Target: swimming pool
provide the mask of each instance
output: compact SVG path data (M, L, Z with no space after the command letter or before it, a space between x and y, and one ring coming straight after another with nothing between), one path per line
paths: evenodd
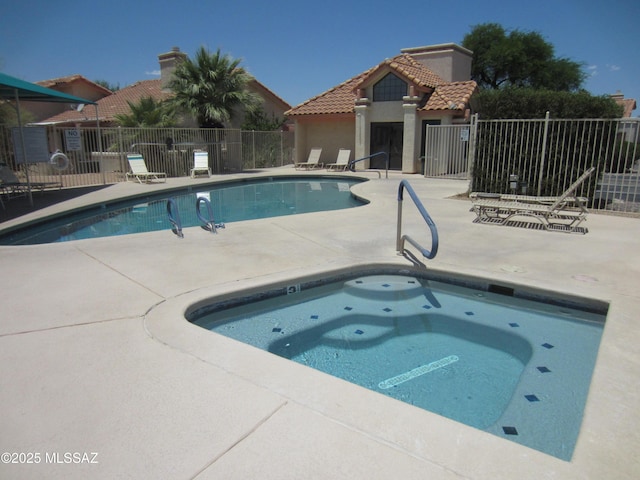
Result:
M177 205L183 228L202 225L196 213L196 197L204 197L210 201L215 221L224 223L254 219L357 207L368 203L351 194L350 187L364 180L340 177L286 177L282 176L243 180L198 186L176 191L166 191L160 194L104 204L18 229L0 236L0 245L20 245L50 243L164 230L169 230L171 226L167 214L167 199L172 198Z
M275 287L197 306L187 312L187 319L197 325L402 401L566 460L570 460L578 435L605 319L607 306L600 303L440 274L424 270L381 269L377 268Z

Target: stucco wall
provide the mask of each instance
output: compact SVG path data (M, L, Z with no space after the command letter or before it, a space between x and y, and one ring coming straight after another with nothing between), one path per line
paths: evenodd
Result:
M325 163L335 163L340 148L346 148L351 150L351 159L354 159L355 139L355 123L353 118L334 119L332 121L310 122L296 122L296 136L295 141L296 145L295 162L306 162L311 148L318 147L322 147L322 151L320 162Z

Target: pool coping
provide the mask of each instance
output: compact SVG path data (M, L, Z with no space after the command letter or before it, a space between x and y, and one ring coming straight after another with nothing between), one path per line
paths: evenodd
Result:
M294 275L289 272L202 289L166 301L152 308L145 317L145 329L152 338L182 352L284 397L288 400L318 412L367 435L398 446L412 455L421 456L424 452L416 448L412 439L419 436L429 443L439 443L438 457L434 458L431 451L428 459L460 472L459 457L475 454L479 442L484 442L495 455L493 461L498 462L505 455L522 455L525 448L528 458L539 456L568 464L569 462L497 436L488 430L483 431L403 403L330 375L280 357L255 347L209 331L190 322L187 318L208 313L201 310L213 302L222 303L256 295L266 291L282 291L286 286L328 280L338 280L354 275L372 275L390 273L424 275L436 281L451 280L451 284L460 286L486 288L493 280L464 273L417 267L394 262L369 264L357 263L327 269L323 268ZM367 418L358 418L352 414L360 401L348 406L338 399L355 397L372 405L373 410L388 411L402 410L402 404L413 410L415 424L404 426L408 429L400 434L391 425L377 417L373 423ZM601 299L592 299L565 292L554 292L553 296L572 305L588 302L601 313L603 308L608 309L610 303ZM519 293L515 295L530 300L548 299L549 291L513 282L506 282ZM325 397L318 399L317 390L332 392ZM260 375L256 376L254 365L261 365ZM461 473L471 476L474 469ZM443 436L440 429L447 430L447 435ZM392 413L390 420L401 413ZM513 445L517 445L516 451L511 452ZM239 362L237 356L246 357ZM526 469L519 473L526 476Z

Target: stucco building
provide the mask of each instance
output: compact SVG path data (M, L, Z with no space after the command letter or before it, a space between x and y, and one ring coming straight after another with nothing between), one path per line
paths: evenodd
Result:
M400 55L389 59L333 88L289 110L286 115L295 122L295 162L304 162L311 148L323 147L321 162L328 163L334 161L340 148L352 149L352 160L362 158L383 151L389 154L390 168L412 173L420 171L425 148L424 135L426 125L444 125L467 122L469 118L469 102L478 85L470 79L472 52L456 44L443 44L430 46L402 49ZM385 158L380 156L359 163L357 168L384 168Z

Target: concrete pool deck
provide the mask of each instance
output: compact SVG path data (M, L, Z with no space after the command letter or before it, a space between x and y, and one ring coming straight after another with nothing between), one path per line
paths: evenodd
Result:
M449 198L466 190L466 182L391 173L389 180L365 173L371 180L352 189L372 203L359 208L233 223L214 236L197 227L185 229L185 238L180 240L168 231L47 245L0 247L3 274L0 280L0 451L26 455L12 457L17 461L32 459L30 464L0 463L0 478L23 479L149 478L196 479L402 478L475 479L503 478L636 479L640 471L640 332L636 321L640 306L640 219L589 214L587 236L476 224L468 201ZM407 178L437 224L441 243L437 257L425 267L545 289L611 302L578 442L572 460L567 462L405 404L189 324L182 316L187 306L210 297L319 272L369 263L411 265L395 252L397 189L401 178ZM22 221L117 197L208 181L183 178L156 185L118 184L0 224L1 229ZM429 244L429 231L406 196L403 231ZM290 167L259 174L294 174ZM241 174L219 177L224 180L249 176Z

